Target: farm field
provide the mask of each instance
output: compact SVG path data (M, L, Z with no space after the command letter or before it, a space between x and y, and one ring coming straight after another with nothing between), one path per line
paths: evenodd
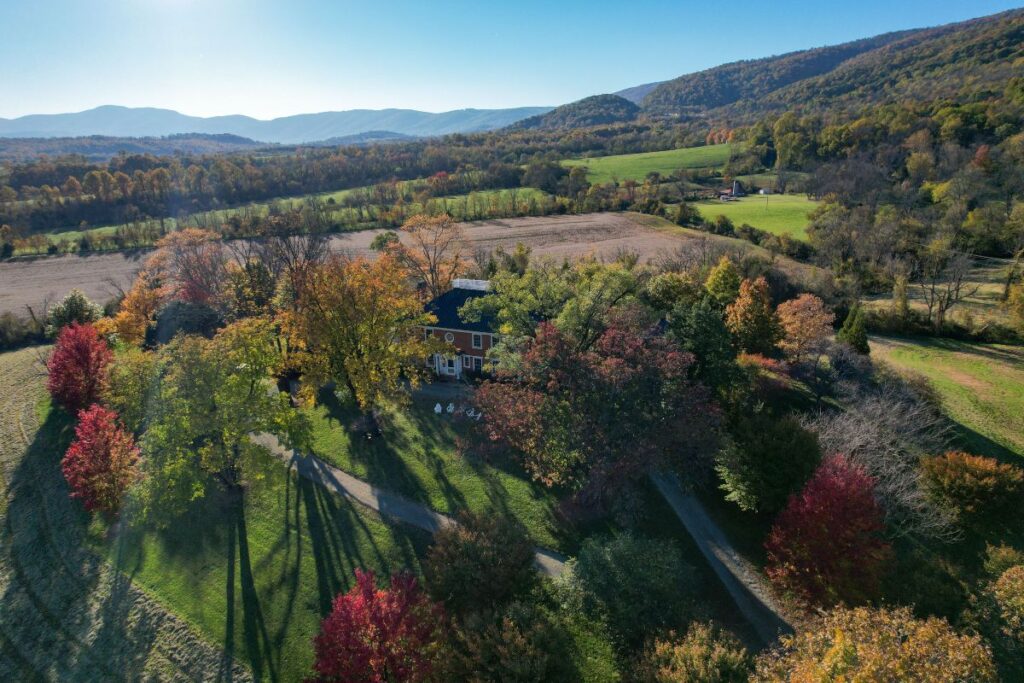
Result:
M779 235L786 235L795 239L806 240L807 215L816 208L819 203L802 195L753 195L726 202L715 200L702 201L693 203L707 221L721 214L730 219L737 227L745 223L757 228Z
M1024 347L962 342L948 339L876 337L870 339L872 355L900 371L908 371L925 377L936 392L946 413L963 428L958 433L963 447L977 453L1007 459L1024 457Z
M642 181L649 172L656 171L666 176L679 169L714 168L723 166L729 159L731 148L730 143L661 151L576 159L568 159L561 161L565 166L586 166L588 170L587 178L592 183L605 183L615 180L633 180Z
M589 254L607 259L622 250L636 251L644 261L675 249L689 237L702 234L677 229L669 222L655 219L654 224L670 226L668 230L651 228L647 217L631 214L602 213L596 214L516 218L465 223L469 253L478 248L514 247L518 241L532 247L534 255L558 258L573 258ZM103 302L115 295L117 287L126 288L145 261L146 251L112 252L82 256L68 255L0 262L0 312L24 313L26 305L38 307L46 300L55 301L76 286L94 300ZM332 236L332 249L354 254L373 255L370 244L380 230L366 230Z

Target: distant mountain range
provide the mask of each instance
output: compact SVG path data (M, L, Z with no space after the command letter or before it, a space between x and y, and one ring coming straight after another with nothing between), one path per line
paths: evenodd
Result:
M407 136L423 137L490 130L504 127L526 118L547 112L552 107L524 107L508 109L465 109L439 113L431 113L408 109L354 110L295 115L268 120L262 120L240 115L205 117L188 116L172 110L152 108L133 108L108 105L76 113L29 115L12 119L0 119L0 137L37 138L89 136L97 135L119 137L158 137L189 133L234 135L266 143L299 144L353 136L378 131Z

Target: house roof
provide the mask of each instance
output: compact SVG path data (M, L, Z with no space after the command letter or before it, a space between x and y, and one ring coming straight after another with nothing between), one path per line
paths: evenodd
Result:
M429 302L426 307L427 311L434 314L438 320L432 327L436 327L475 332L492 332L492 319L488 316L482 316L479 322L464 322L457 312L467 301L485 296L489 293L485 290L475 289L454 288Z

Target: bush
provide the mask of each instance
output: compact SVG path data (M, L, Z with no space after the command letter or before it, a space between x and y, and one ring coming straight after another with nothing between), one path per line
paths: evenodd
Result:
M96 322L102 317L103 313L102 307L92 302L79 289L72 289L61 301L50 310L47 320L47 334L52 337L56 335L64 327L72 323L89 324Z
M803 602L814 605L855 604L870 600L879 594L881 580L891 555L889 546L882 537L884 527L881 509L874 497L874 479L840 455L832 455L824 461L799 495L793 496L778 517L765 544L767 555L766 573L774 584Z
M459 524L446 527L437 532L426 562L425 571L428 588L434 598L443 601L448 609L458 615L474 610L496 607L527 591L534 585L537 575L534 566L534 548L524 528L511 518L495 513L478 514L465 512L459 517Z
M733 443L720 452L716 469L722 481L722 489L727 492L726 499L735 503L742 509L757 512L776 513L784 507L789 495L801 489L808 481L821 461L821 452L816 435L803 428L793 416L777 418L762 412L746 417L741 417L732 429Z
M561 580L573 596L580 601L580 607L590 614L603 616L620 643L628 648L639 646L645 638L660 629L678 628L686 624L693 615L697 581L693 567L685 562L678 547L669 542L637 537L627 533L609 540L587 539Z
M657 640L642 661L638 678L645 683L744 683L748 680L752 667L752 661L745 648L730 634L723 632L710 624L696 623L691 625L685 636L679 640L671 636L664 640Z
M1019 506L1024 499L1024 470L1015 466L1001 463L994 459L960 452L949 452L943 455L925 459L922 463L929 492L939 504L951 510L963 526L979 531L1002 527L1016 520Z
M942 618L915 619L908 608L872 609L862 607L854 609L840 608L828 613L820 620L794 636L782 638L782 648L768 651L758 657L756 671L750 680L756 683L788 683L792 681L898 681L910 683L994 683L997 678L991 656L980 636L959 635Z
M24 318L8 312L0 314L0 351L12 350L20 347L43 342L45 338L43 326L31 318Z

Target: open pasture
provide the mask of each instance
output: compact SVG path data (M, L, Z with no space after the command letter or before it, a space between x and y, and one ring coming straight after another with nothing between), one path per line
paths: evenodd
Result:
M729 201L710 200L693 203L706 220L712 220L719 215L723 215L730 219L737 227L745 223L765 231L778 235L786 235L795 239L805 240L807 236L808 214L816 208L819 203L802 195L753 195Z
M648 174L655 171L666 176L680 169L715 168L722 167L729 159L731 148L730 143L652 152L563 160L563 166L586 166L588 170L588 180L592 183L604 183L614 180L622 181L627 180L642 181Z

